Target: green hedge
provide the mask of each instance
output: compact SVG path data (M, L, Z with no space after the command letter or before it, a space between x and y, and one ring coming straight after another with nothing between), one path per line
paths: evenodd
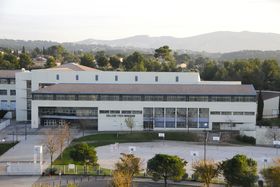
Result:
M254 137L243 135L240 135L236 136L236 139L241 142L250 144L255 145L256 143L256 139Z

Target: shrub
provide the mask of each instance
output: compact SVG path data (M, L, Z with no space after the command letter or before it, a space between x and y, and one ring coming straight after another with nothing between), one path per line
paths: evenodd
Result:
M256 144L256 139L254 137L243 135L239 135L237 136L236 137L236 138L238 141L254 145Z
M44 173L44 175L58 175L58 169L56 168L47 168Z

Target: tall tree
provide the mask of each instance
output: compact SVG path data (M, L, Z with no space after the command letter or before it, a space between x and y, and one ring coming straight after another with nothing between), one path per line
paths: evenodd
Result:
M141 159L137 157L136 157L132 154L127 154L121 153L121 156L120 161L118 161L115 165L115 169L113 173L113 182L114 186L119 186L117 187L125 186L130 187L132 182L133 177L138 174L139 174L142 169L141 168Z
M55 58L53 56L49 56L46 63L45 64L46 69L47 68L51 68L56 66Z
M187 163L186 161L182 159L177 156L174 156L162 154L156 154L152 159L148 160L147 167L148 174L150 174L153 178L153 180L158 180L162 178L164 179L165 187L167 186L167 179L170 179L179 180L184 176L186 171L184 167Z
M262 93L261 89L258 95L257 108L257 121L261 121L263 117L263 113L264 103Z
M94 56L90 53L85 53L80 59L80 64L85 66L92 67L96 67Z
M144 56L140 53L138 52L134 52L134 53L130 55L125 58L123 63L126 70L129 71L127 70L132 70L133 67L137 64L145 61L145 60Z
M235 185L245 187L253 187L255 182L257 181L257 162L250 158L248 158L244 155L236 155L232 158L222 162L221 165L221 169L226 181L229 186Z
M95 56L97 63L99 67L105 67L107 66L109 62L108 58L105 53L104 51L98 51Z
M27 53L24 53L20 54L19 58L19 62L20 68L30 68L30 67L33 63L31 58Z
M170 61L175 61L174 58L173 53L172 55L172 50L168 47L170 46L164 45L166 46L163 46L157 49L155 49L154 57L156 58L160 58L164 60L165 61L167 61L172 62Z
M110 63L113 68L116 69L120 67L121 63L121 59L117 56L111 56L109 60Z
M219 173L219 165L216 163L212 161L205 161L207 162L202 161L198 161L193 164L193 166L194 174L200 178L204 183L206 186L207 187L210 185L213 178L218 177Z
M274 165L267 168L264 168L261 172L261 173L263 176L267 185L267 186L272 187L280 187L280 158L279 158L274 161Z
M94 148L89 146L87 143L81 143L74 145L73 148L70 153L70 157L76 162L82 165L84 165L84 173L88 172L87 171L87 165L93 165L93 166L97 165L97 157L96 152Z

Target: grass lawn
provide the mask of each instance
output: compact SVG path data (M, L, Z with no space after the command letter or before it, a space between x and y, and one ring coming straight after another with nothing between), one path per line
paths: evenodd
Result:
M73 147L71 146L73 145L80 142L85 142L89 144L91 146L96 147L106 145L113 144L116 142L120 143L137 142L149 142L158 140L162 140L163 139L158 137L158 132L136 132L128 133L130 132L126 133L119 133L117 136L117 133L100 133L93 135L86 136L73 140L73 141L70 146L65 149L63 153L63 158L61 159L59 158L54 161L54 164L64 164L75 163L70 157L70 151L71 151ZM191 141L195 142L199 140L197 135L195 133L181 132L165 132L165 140L186 141Z
M18 143L19 142L16 142L12 143L0 143L0 156L3 154Z
M259 121L259 125L268 126L279 126L280 128L280 118L272 118L270 119L263 119L260 123Z

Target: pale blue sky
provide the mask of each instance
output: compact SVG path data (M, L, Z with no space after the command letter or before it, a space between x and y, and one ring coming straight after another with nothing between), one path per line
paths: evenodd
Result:
M164 36L186 37L214 31L244 31L267 32L280 33L279 19L280 17L280 0L74 0L0 0L0 38L4 38L32 40L52 40L61 42L66 41L77 41L89 38L102 39L114 39L137 35Z

